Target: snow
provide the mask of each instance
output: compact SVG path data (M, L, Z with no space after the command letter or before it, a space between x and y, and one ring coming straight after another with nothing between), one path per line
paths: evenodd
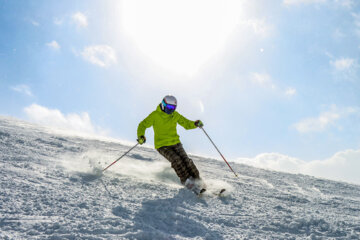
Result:
M145 147L138 147L102 174L101 170L128 150L131 146L123 145L119 142L61 134L50 129L27 123L8 117L0 117L0 239L251 239L360 239L360 186L301 175L297 175L259 169L245 165L233 163L232 167L240 176L236 178L223 161L197 156L191 156L209 187L207 194L200 198L182 187L170 164L155 151ZM225 187L226 195L222 197L215 196L211 193Z

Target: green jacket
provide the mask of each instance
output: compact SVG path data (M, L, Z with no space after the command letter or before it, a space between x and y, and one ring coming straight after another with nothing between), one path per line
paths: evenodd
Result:
M145 130L153 125L154 132L154 136L155 148L157 149L164 146L169 146L174 145L180 142L180 138L178 134L176 128L178 123L187 130L196 128L195 122L187 119L177 112L176 111L171 114L168 114L162 111L159 105L155 111L154 111L140 123L138 127L137 132L138 137L145 135Z

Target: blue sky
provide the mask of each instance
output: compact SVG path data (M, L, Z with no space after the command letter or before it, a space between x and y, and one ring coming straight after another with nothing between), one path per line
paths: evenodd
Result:
M164 95L170 93L176 96L179 104L178 111L191 120L202 119L206 129L227 158L255 163L259 166L288 170L281 162L291 162L295 159L303 164L336 160L339 153L346 155L353 150L360 158L360 67L359 63L360 41L360 2L353 0L339 0L209 1L201 0L167 1L163 0L137 1L14 1L0 0L0 115L8 115L42 124L99 134L131 141L136 140L136 129L139 122L155 109ZM189 152L217 157L217 153L200 130L185 131L178 127L182 142ZM263 154L276 160L278 167L258 160ZM148 144L152 145L152 128L147 132ZM355 168L349 163L348 168Z

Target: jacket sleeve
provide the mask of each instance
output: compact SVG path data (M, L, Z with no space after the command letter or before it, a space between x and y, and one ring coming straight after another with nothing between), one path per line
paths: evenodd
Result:
M154 121L154 119L153 114L155 113L152 113L148 115L144 120L139 123L137 131L137 135L138 137L146 135L145 134L145 130L153 125Z
M197 128L194 121L189 120L180 114L178 112L179 116L178 121L177 120L178 124L179 124L187 130Z

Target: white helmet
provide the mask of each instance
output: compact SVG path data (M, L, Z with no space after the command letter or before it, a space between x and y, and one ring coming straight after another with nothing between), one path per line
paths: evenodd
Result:
M174 112L177 106L177 101L175 97L171 95L166 95L163 99L160 105L162 111L163 111L168 114L170 114Z

